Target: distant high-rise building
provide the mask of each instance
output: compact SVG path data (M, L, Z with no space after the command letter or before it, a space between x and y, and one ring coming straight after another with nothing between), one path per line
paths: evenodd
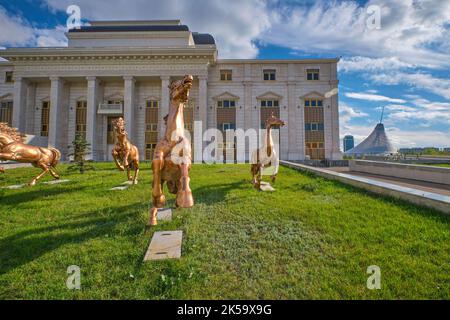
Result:
M346 135L343 140L343 144L344 152L346 152L354 148L354 137L351 135Z

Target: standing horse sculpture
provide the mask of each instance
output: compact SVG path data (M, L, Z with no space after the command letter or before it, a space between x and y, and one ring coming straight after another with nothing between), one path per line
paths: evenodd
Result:
M114 159L115 163L119 170L124 171L126 168L128 181L132 181L133 184L137 184L138 180L139 168L139 152L137 147L130 142L127 136L127 132L125 130L125 122L122 117L112 122L117 140L117 142L112 151L112 155ZM131 170L135 169L134 178L131 177Z
M272 183L274 183L279 169L279 159L277 154L275 150L272 135L272 128L275 126L283 126L286 124L276 117L273 114L267 119L266 124L266 133L263 146L259 149L254 151L252 154L252 162L251 168L252 178L252 183L256 189L260 190L261 186L262 175L262 171L264 168L273 167L273 172L271 178Z
M187 75L181 80L173 81L169 87L170 91L170 100L169 113L166 118L166 128L164 137L158 143L156 147L152 164L153 175L152 196L152 200L153 206L150 212L150 217L149 226L157 225L157 216L158 208L162 208L165 204L165 197L163 193L163 186L166 181L169 192L176 195L176 207L189 208L193 206L194 202L190 185L189 171L191 167L191 146L189 140L184 138L184 109L189 97L189 92L192 87L193 79L192 75Z
M61 158L61 154L60 151L54 148L48 148L26 145L24 142L24 135L21 134L14 128L9 127L7 123L0 123L0 160L7 161L16 161L22 163L30 163L35 167L41 168L44 171L34 178L28 185L32 186L36 185L37 181L42 178L48 171L55 179L59 179L59 175L56 173L55 168Z

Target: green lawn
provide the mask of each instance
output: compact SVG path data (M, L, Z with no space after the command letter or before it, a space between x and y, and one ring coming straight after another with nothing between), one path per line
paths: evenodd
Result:
M81 175L65 173L65 165L59 168L64 179L70 179L71 183L51 186L40 184L36 187L17 190L0 189L0 299L240 299L369 299L426 298L449 299L450 219L442 214L392 199L379 197L345 185L281 167L275 193L263 193L252 190L248 165L195 165L191 171L192 187L196 202L195 208L175 210L175 219L150 230L146 229L151 191L151 172L149 163L144 163L140 184L125 191L107 191L125 181L125 174L115 170L112 163L95 164L97 170ZM159 230L184 230L182 259L141 263L153 232ZM37 169L23 168L0 174L0 187L29 181ZM73 291L66 289L67 267L71 265L80 265L82 290ZM381 269L381 290L368 290L366 268L377 264ZM174 205L174 197L169 195L169 204Z
M450 163L442 163L438 164L424 164L430 166L445 167L450 168Z

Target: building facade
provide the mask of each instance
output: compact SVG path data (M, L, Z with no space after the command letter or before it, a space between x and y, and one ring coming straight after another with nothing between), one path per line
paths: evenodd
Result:
M354 137L351 135L346 135L343 140L343 151L345 152L354 148Z
M114 141L111 122L121 115L126 119L129 138L139 147L142 160L151 158L157 142L164 132L164 117L169 111L169 82L188 74L194 75L194 84L185 113L186 127L192 133L194 122L201 123L203 131L213 127L223 131L235 129L259 129L271 113L278 115L287 125L280 130L280 158L288 160L321 159L340 159L338 98L337 59L279 60L222 60L217 58L218 53L214 38L210 35L192 32L177 20L165 21L139 21L93 22L88 26L67 32L68 46L51 48L10 48L0 51L0 56L8 61L0 62L0 122L8 122L22 132L36 137L41 143L60 149L66 159L67 147L77 134L82 134L91 145L93 159L100 161L112 160L110 154ZM235 141L227 141L221 146L224 157L232 157ZM200 153L196 153L196 161L205 160ZM224 160L216 154L216 160Z

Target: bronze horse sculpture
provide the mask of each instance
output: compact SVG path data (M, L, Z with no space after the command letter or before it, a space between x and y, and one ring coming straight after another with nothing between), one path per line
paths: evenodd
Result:
M176 207L189 208L193 206L194 202L190 185L189 171L191 167L191 146L189 141L184 136L184 111L185 105L189 98L189 92L193 84L193 77L187 74L183 79L172 82L169 87L170 91L170 100L169 113L166 117L166 128L164 137L158 143L155 150L152 165L153 174L152 197L152 201L153 207L151 208L149 226L157 225L157 215L158 209L164 206L166 201L163 192L164 183L167 182L169 192L176 195Z
M34 167L41 168L43 171L28 184L32 186L36 185L37 181L42 178L48 171L55 179L59 179L59 175L56 173L55 168L61 158L61 154L60 151L54 148L48 148L31 146L24 143L24 135L20 134L17 129L9 127L8 123L0 123L0 160L7 161L16 161L22 163L31 163ZM0 168L0 172L4 172L3 168Z
M112 155L114 159L116 165L118 169L122 171L127 170L127 176L129 182L130 180L133 184L137 184L138 180L139 170L139 153L138 148L129 141L127 134L125 130L125 122L122 117L112 122L117 140L117 142L112 151ZM134 177L131 177L131 171L133 169L135 170Z
M262 177L262 169L272 167L274 168L271 178L272 183L274 183L276 179L278 173L279 167L279 159L276 153L272 136L272 127L283 126L286 124L283 121L274 116L273 112L272 115L267 119L266 124L266 132L264 141L263 145L260 149L256 150L252 153L251 169L252 179L252 183L256 189L260 190Z

